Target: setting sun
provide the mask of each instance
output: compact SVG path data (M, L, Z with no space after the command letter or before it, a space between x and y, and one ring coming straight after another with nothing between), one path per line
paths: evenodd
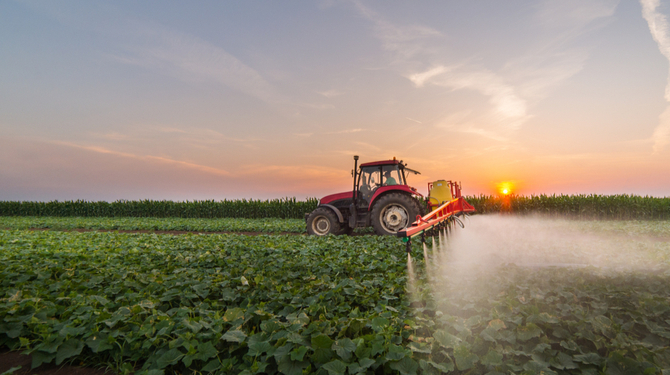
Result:
M497 190L500 194L504 195L508 195L512 193L514 190L514 185L512 182L506 181L507 182L503 182L497 183Z

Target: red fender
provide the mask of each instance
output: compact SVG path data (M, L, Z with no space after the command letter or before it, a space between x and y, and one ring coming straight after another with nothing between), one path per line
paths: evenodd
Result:
M375 192L371 198L368 210L371 211L373 204L378 196L384 193L391 191L399 191L408 193L413 195L417 195L423 197L417 190L406 185L392 185L388 186L383 186L378 188Z

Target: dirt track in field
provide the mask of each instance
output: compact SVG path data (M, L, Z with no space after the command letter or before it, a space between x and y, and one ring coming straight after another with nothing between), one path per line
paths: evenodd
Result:
M159 230L127 230L105 229L89 229L79 228L69 229L47 228L30 228L27 230L36 231L54 231L77 232L107 232L130 233L159 234L184 235L185 234L235 234L251 236L266 235L306 235L306 233L284 232L264 232L242 231L179 231L175 230L171 231ZM9 228L1 228L5 230Z
M129 233L158 234L183 235L188 234L233 234L250 236L269 235L307 235L307 233L285 232L264 232L242 231L180 231L150 230L134 230L90 229L78 228L70 229L48 228L29 228L26 230L37 231L53 231L74 232L78 232L82 233L87 232L106 232ZM363 236L374 235L376 234L371 232L369 233L354 233L349 236ZM12 230L12 228L0 227L0 230Z
M19 367L21 368L11 373L14 375L115 375L114 372L87 367L65 365L43 364L35 369L31 369L32 356L20 354L20 352L12 352L0 351L0 374L13 368Z

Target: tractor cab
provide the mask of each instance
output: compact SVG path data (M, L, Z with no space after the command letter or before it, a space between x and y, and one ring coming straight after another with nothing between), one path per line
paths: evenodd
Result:
M404 173L402 171L403 165L392 159L390 164L377 164L382 162L370 163L361 165L357 184L358 188L358 195L361 205L369 205L371 199L374 194L380 187L400 185L407 185Z

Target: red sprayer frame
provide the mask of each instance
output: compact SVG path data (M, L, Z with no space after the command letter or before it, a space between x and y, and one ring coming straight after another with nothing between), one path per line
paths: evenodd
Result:
M465 201L463 197L459 197L443 204L423 217L417 215L416 220L412 225L404 230L397 232L396 236L403 238L403 242L407 242L408 251L409 253L411 238L423 234L428 230L432 229L442 223L460 214L474 212L475 208Z

